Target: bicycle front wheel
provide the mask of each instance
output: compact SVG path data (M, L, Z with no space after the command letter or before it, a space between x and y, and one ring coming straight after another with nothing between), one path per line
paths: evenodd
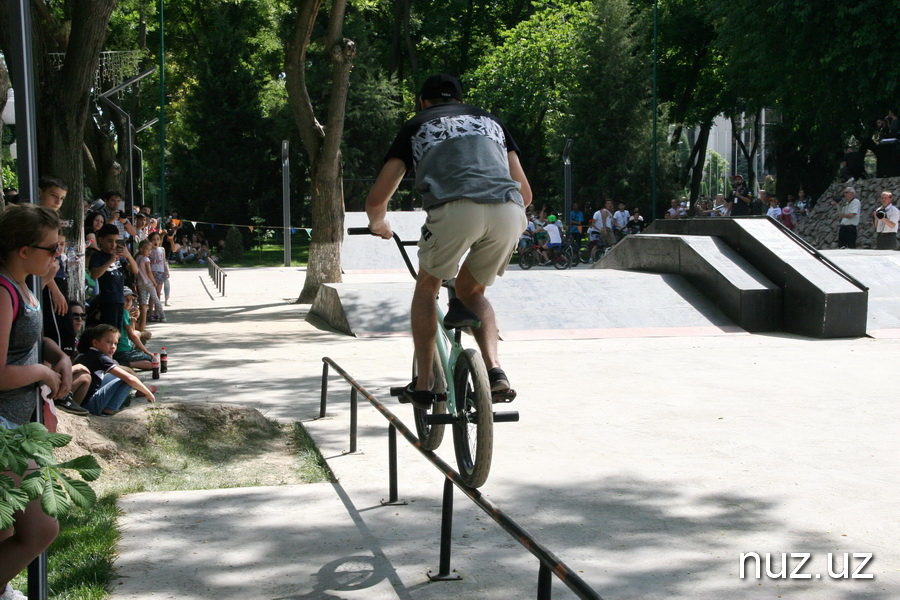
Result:
M436 401L429 410L413 407L414 413L414 421L418 437L423 449L434 451L442 444L444 432L444 425L428 423L426 417L432 414L446 414L446 401ZM446 381L442 364L439 357L436 353L433 359L433 373L435 384L432 391L441 394L446 392ZM413 359L412 377L417 377L417 368L415 359Z
M455 366L453 382L456 400L456 420L453 427L455 452L461 478L467 486L477 488L484 484L489 474L492 457L493 429L493 412L489 380L486 367L480 355L474 349L467 349L460 354Z

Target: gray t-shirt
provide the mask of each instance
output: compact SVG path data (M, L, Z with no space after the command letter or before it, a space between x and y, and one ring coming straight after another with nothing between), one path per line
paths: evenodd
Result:
M19 309L11 327L7 357L7 365L29 365L38 363L38 345L41 340L42 314L39 307L26 304L17 285L9 279L0 274L8 282L14 287L18 296ZM36 407L36 385L34 383L16 389L0 391L0 415L13 423L20 425L29 422ZM0 294L7 294L9 289L5 286L0 286Z
M427 108L408 121L401 129L388 152L386 159L397 158L403 160L407 168L416 172L415 188L423 199L423 208L427 210L441 204L464 198L480 203L495 203L514 202L523 207L524 202L519 190L520 184L511 178L509 171L508 152L519 150L511 136L499 119L482 109L459 103L446 103Z

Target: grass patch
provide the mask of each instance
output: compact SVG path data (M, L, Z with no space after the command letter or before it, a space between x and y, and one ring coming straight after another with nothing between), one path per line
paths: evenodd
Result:
M255 410L226 405L197 403L185 404L173 403L123 412L115 418L97 422L97 431L118 445L118 450L127 460L105 470L101 478L92 484L100 497L98 503L89 509L76 509L61 521L61 533L49 550L49 579L50 597L56 600L106 600L119 533L116 526L117 500L122 494L146 491L192 490L335 481L327 465L300 422L286 425L267 419ZM15 579L12 586L26 593L28 579L24 573Z
M115 544L120 536L115 523L119 512L116 506L116 495L106 494L101 497L95 506L89 509L75 509L60 521L60 534L48 551L48 578L49 596L57 600L102 600L108 597L107 588L115 555ZM13 587L27 594L27 576L24 572L12 582Z
M217 263L224 268L255 267L276 267L284 265L284 246L280 244L264 244L262 249L255 247L245 251L242 259L238 261L221 261ZM291 245L291 266L306 266L308 262L310 239L303 234L296 234L292 240ZM207 268L206 265L194 262L186 264L172 263L168 266L172 269L189 268Z

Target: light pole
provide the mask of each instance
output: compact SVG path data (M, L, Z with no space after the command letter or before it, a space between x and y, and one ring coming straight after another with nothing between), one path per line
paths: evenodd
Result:
M128 149L128 215L133 214L134 198L134 174L133 167L134 163L133 156L134 152L133 139L133 128L130 114L123 109L110 99L111 96L139 81L154 72L156 68L154 67L146 71L127 80L105 92L99 94L99 99L110 107L126 121L125 142Z
M160 177L159 188L160 192L160 205L164 216L168 215L166 195L166 160L165 156L166 150L165 127L165 65L164 0L159 0L159 62L160 82L159 121L159 137L160 157L159 161Z
M289 140L283 140L282 145L282 172L283 194L283 220L284 260L284 267L291 267L291 236L290 213L290 188L289 177L290 173L289 160Z
M652 79L653 115L652 138L652 206L651 219L656 219L657 201L657 174L658 152L657 143L658 109L657 70L658 62L658 0L654 0L653 11L653 70Z
M570 153L573 143L573 139L567 139L562 155L564 167L564 220L566 232L569 232L571 228L571 209L572 203L571 166Z

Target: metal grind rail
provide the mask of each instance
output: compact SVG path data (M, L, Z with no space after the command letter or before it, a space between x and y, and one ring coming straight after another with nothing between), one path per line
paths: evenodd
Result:
M864 291L868 291L869 287L844 270L819 251L802 237L772 217L766 216L766 218L776 225L781 231L795 242L803 249L831 270L848 281L853 285Z
M225 280L227 275L224 271L211 257L207 257L207 263L208 273L210 277L214 282L218 290L223 297L225 296Z
M420 453L445 475L443 495L439 570L437 574L429 574L429 578L434 581L457 580L462 578L452 573L450 567L453 506L453 485L457 487L502 528L540 561L538 576L537 600L549 600L552 596L552 576L556 577L582 600L602 600L601 596L587 585L582 579L513 520L490 502L476 489L467 487L455 470L433 452L423 449L416 435L361 385L330 358L323 357L323 366L320 411L319 418L324 418L326 413L329 367L335 371L350 384L350 452L357 452L357 420L358 397L359 392L389 421L389 498L383 504L396 504L399 500L397 480L397 452L396 431L400 432Z

